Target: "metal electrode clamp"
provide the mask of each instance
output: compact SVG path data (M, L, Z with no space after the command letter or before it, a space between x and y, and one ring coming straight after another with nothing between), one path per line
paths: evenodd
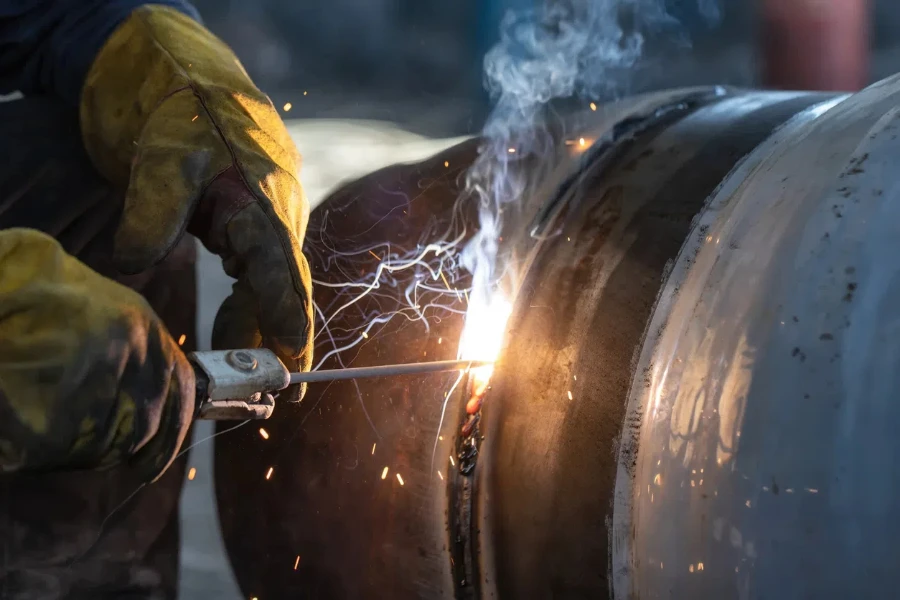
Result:
M289 373L283 364L272 351L265 349L237 349L239 350L198 352L191 353L188 357L194 368L196 379L197 418L208 420L233 420L268 419L274 410L274 399L270 393L285 389L292 384L340 381L352 379L419 375L468 369L493 364L489 361L453 360L336 369L307 372Z
M290 383L290 374L275 354L267 349L239 349L241 350L195 352L187 356L195 369L197 380L197 418L208 420L240 420L269 418L274 410L274 399L271 394L286 388Z

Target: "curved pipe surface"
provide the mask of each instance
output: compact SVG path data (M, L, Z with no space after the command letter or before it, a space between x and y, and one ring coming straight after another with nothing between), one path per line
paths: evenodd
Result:
M509 324L507 343L493 378L493 388L486 398L482 430L486 438L480 458L478 511L484 597L518 598L525 597L604 598L610 594L610 542L620 431L640 427L640 416L625 415L631 385L643 388L642 370L635 371L635 360L645 336L654 336L647 323L672 263L687 240L706 239L705 228L691 229L707 198L741 159L784 123L823 97L806 94L749 93L730 95L617 144L607 159L586 170L555 225L559 233L538 246Z
M677 90L568 116L552 130L558 142L575 134L593 141L587 153L565 148L535 166L512 243L527 269L481 415L475 454L462 473L456 461L465 409L464 383L446 375L312 385L301 405L278 405L264 440L254 428L238 429L216 445L216 487L225 542L243 592L262 598L495 598L544 597L689 598L780 597L774 582L788 571L759 559L761 550L786 541L779 529L808 505L781 512L750 497L751 507L739 507L750 484L772 487L762 463L775 467L795 428L805 447L775 475L780 490L801 471L800 458L823 472L850 464L869 477L861 461L892 447L875 419L892 417L888 406L827 417L797 408L773 416L774 407L797 400L788 377L817 378L815 394L828 390L827 363L860 375L851 406L864 406L871 389L894 390L889 368L876 374L868 367L872 348L894 357L887 336L876 341L840 320L865 323L871 305L889 317L893 270L861 258L890 247L891 208L872 190L853 183L854 169L887 168L893 98L884 85L849 99L802 93ZM471 140L420 164L388 168L343 188L313 213L307 250L317 280L316 301L326 315L343 301L340 282L375 271L387 243L408 249L453 235L463 242L475 226L472 201L459 201L462 174L475 157L478 142ZM455 358L465 303L436 308L426 324L398 315L349 351L326 359L323 368ZM394 274L391 290L376 291L329 323L336 336L356 331L398 304L389 294L417 283L413 270ZM810 330L783 339L777 318L796 308L790 302L804 303ZM853 265L821 239L837 221L855 256ZM881 445L866 451L851 448L863 424L875 428ZM886 486L866 514L889 518L890 496ZM836 520L824 539L844 541L850 531ZM778 443L764 448L762 433L773 418ZM850 550L835 551L813 564L830 568ZM812 350L840 340L842 358ZM720 446L733 454L709 473ZM751 442L733 443L756 418ZM813 433L829 425L828 452ZM741 545L735 548L731 528L740 516ZM819 507L817 518L835 518L841 510ZM446 287L463 289L468 282L459 273ZM839 497L863 502L842 486ZM821 585L783 589L821 592ZM701 494L718 491L722 498L713 502ZM859 193L868 199L848 209Z
M613 560L617 598L877 598L892 595L900 580L897 568L900 449L895 426L900 421L897 326L900 295L897 164L899 79L894 76L830 107L822 106L789 123L756 150L723 183L697 222L706 235L683 248L653 315L633 381L626 421L638 426L625 429L617 476Z

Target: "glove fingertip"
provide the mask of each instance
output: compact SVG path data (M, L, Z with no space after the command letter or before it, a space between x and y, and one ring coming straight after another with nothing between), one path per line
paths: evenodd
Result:
M306 394L308 384L304 382L305 383L294 384L279 392L279 400L294 403L300 403L304 398Z

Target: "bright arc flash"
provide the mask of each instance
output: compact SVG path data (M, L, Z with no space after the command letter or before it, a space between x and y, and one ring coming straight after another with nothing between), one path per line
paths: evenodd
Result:
M459 358L463 360L496 361L502 348L503 338L507 322L512 311L512 305L503 294L498 291L482 297L483 301L473 300L468 309L459 347ZM471 374L475 389L485 388L495 368L492 364L472 369Z

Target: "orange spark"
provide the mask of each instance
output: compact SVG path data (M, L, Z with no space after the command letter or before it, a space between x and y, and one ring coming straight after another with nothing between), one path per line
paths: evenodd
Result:
M259 429L259 433L261 437L265 440L268 440L270 436L269 435L269 434L264 428L260 427Z
M514 148L508 148L508 153L512 154L516 152L516 149Z
M452 466L455 466L455 463L453 458L451 454L450 457L450 462Z
M197 120L199 116L200 115L196 115L190 120L193 122Z
M382 480L386 479L389 470L388 466L385 466L382 472L381 477Z
M375 253L371 250L369 250L369 253L378 260L381 261L382 259Z
M444 164L445 168L448 168L449 166L449 161L445 161Z
M590 108L592 111L596 111L597 109L597 105L593 102L590 103Z
M289 102L284 104L283 109L286 112L290 111L292 107L292 104Z
M182 346L186 340L186 336L187 335L183 334L179 337L178 344L180 346Z
M440 479L443 481L444 478L440 470L438 470L437 473Z
M270 467L267 472L265 478L267 480L269 480L271 477L274 471L274 467Z
M298 568L300 560L300 555L297 555L294 565L294 570L296 571Z
M196 468L191 467L188 473L188 480L194 480L194 479L196 475Z
M373 443L373 447L372 448L371 453L373 456L376 448L377 442L375 443Z
M568 397L569 400L573 400L573 396L571 391L570 389L567 393Z
M401 486L405 485L404 484L404 481L400 474L398 473L397 472L396 476Z
M579 145L583 147L585 144L586 143L584 138L582 137L580 138L579 139Z
M451 287L450 287L448 282L443 272L444 271L440 271L440 275L448 290L448 291L452 291Z

